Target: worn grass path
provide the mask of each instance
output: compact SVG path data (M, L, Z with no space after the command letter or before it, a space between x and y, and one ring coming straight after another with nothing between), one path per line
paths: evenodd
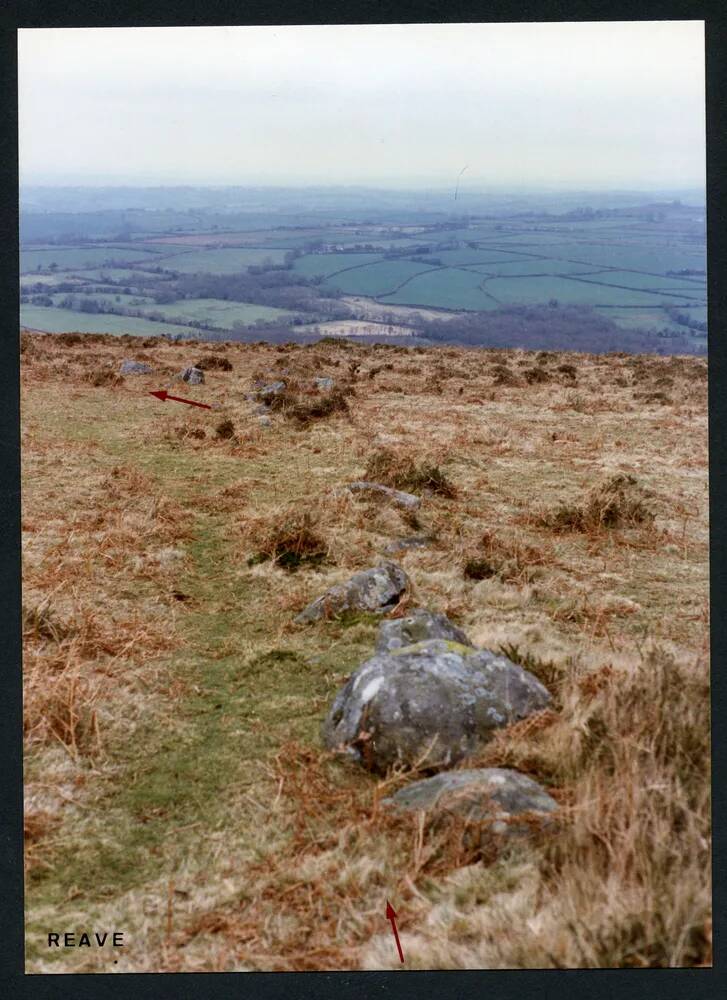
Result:
M168 929L168 892L180 917L207 896L218 899L239 890L240 874L234 866L264 854L286 837L265 805L265 796L275 790L264 765L283 743L293 738L316 743L319 720L342 675L356 664L374 627L364 623L349 631L332 625L324 652L315 636L282 631L290 617L275 604L275 579L282 571L252 571L239 556L233 533L235 517L203 508L210 495L242 477L256 484L255 507L305 484L310 472L295 468L296 452L292 449L286 462L268 455L242 461L221 447L195 451L149 440L145 421L161 416L146 402L120 395L109 412L108 401L84 392L68 416L48 397L36 401L44 408L43 433L66 453L81 462L91 442L97 466L132 465L192 514L185 564L173 584L186 598L176 629L182 647L148 672L162 668L165 683L149 690L139 721L129 730L120 716L105 735L103 759L81 766L85 790L82 806L68 811L53 841L47 867L33 874L27 885L27 959L31 967L97 970L112 960L79 953L49 953L44 941L47 929L108 925L127 931L128 950L116 969L158 967ZM26 767L29 778L41 774L45 754L29 751ZM179 422L179 414L162 413L163 423Z

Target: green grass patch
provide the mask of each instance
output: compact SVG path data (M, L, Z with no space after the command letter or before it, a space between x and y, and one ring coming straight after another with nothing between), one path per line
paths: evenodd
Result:
M258 320L283 320L293 317L295 313L289 310L256 304L213 299L187 299L168 304L158 305L152 304L153 311L161 313L171 322L183 322L193 320L207 322L216 326L229 329L237 322L251 324Z
M194 329L180 324L153 322L149 320L110 314L88 314L54 307L21 305L20 312L20 326L51 333L72 332L91 332L153 336L166 334L198 335Z

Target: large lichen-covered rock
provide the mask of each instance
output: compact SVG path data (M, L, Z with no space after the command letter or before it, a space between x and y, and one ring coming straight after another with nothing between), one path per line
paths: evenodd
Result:
M357 481L347 485L347 490L354 493L369 492L385 496L400 506L410 509L417 509L421 502L420 498L412 494L405 492L377 483L366 481Z
M473 646L464 632L452 623L445 615L422 608L416 608L403 617L380 623L376 645L376 652L381 653L392 651L430 639L442 639L456 642L465 646Z
M448 767L472 752L496 730L546 707L550 699L549 693L535 677L503 656L443 639L432 639L385 653L378 653L361 665L337 695L322 728L324 745L350 754L371 770L382 771L394 764Z
M348 612L366 612L383 614L395 607L409 586L409 578L402 568L390 561L383 561L380 565L354 574L348 581L333 587L306 607L294 620L299 623L308 623L324 618L333 618Z
M472 823L487 823L490 830L497 834L527 834L533 825L547 823L548 815L558 809L558 804L535 780L512 769L486 768L449 771L408 785L381 803L383 807L401 812L421 810L438 814L455 814ZM527 814L530 823L516 823L513 818Z
M123 360L120 369L121 374L129 375L130 374L147 374L153 372L153 369L150 365L132 360Z

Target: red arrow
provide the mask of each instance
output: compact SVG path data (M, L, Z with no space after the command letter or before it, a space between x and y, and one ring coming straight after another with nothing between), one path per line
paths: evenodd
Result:
M162 401L166 401L167 399L181 402L198 407L212 409L211 405L206 404L172 395L165 390L161 390L157 391L152 391L150 394L156 397Z
M387 899L386 910L386 918L391 921L392 929L394 934L399 956L402 963L404 962L404 958L399 938L396 922L396 913Z

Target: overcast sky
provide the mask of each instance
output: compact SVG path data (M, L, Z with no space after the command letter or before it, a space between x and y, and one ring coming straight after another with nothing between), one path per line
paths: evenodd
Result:
M704 80L702 21L536 24L389 25L198 28L23 29L19 33L20 138L22 183L291 184L450 185L464 166L463 186L689 187L704 182Z

